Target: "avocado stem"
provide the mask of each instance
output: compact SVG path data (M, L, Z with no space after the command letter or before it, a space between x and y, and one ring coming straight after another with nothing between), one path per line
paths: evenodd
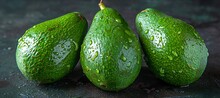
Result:
M105 9L106 8L102 0L100 0L99 6L101 10Z

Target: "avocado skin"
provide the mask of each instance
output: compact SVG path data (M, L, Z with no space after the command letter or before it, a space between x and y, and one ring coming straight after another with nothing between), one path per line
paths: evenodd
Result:
M81 15L77 12L72 12L54 19L43 22L34 26L26 31L24 35L18 40L18 44L16 52L16 59L18 67L22 73L27 79L40 83L51 83L56 81L60 79L72 71L75 66L79 60L80 49L80 45L81 45L86 33L88 27L86 19Z
M140 71L142 63L142 59L141 54L139 41L128 25L119 13L115 10L111 8L105 8L97 13L94 18L91 26L85 38L81 47L80 58L80 63L81 61L83 71L87 77L94 85L103 90L112 91L118 91L123 89L127 87L134 82Z
M149 68L157 77L170 84L178 86L184 86L194 82L200 78L206 67L208 55L208 50L203 40L195 29L190 25L181 20L172 17L162 13L157 10L149 8L139 13L136 17L136 26L141 40L141 44L146 57L145 59L147 64L148 64Z

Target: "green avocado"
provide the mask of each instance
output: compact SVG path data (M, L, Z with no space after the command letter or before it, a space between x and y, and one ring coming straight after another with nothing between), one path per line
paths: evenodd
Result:
M185 22L162 13L154 9L149 8L139 13L136 17L136 26L140 36L142 46L146 57L146 61L150 69L157 77L170 84L178 86L184 86L194 82L200 78L205 69L207 62L208 54L208 50L203 40L195 29L190 25Z
M80 63L81 61L83 71L87 77L94 85L103 90L112 91L118 91L123 89L127 87L134 82L140 71L142 63L141 47L137 38L121 15L114 9L105 7L103 3L99 3L101 10L96 14L93 20L90 28L85 38L81 47L80 58Z
M16 52L16 59L18 67L22 73L27 79L35 81L39 83L51 83L56 81L60 79L66 75L73 70L73 69L79 60L80 48L80 46L86 34L87 28L87 22L86 20L80 13L76 12L72 12L57 18L50 20L44 22L36 25L26 31L24 35L18 40L18 44Z

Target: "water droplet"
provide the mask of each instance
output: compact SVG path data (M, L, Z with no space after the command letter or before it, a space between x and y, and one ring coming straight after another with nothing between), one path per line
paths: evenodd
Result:
M128 38L128 39L131 44L132 40L132 39Z
M121 60L125 62L127 59L123 54L122 54L120 58Z
M176 71L174 70L171 71L174 73L176 73Z
M106 85L105 84L101 82L99 85L105 88L106 88Z
M196 70L196 68L189 64L188 63L188 67L193 68L191 69Z
M101 72L97 69L96 68L96 73L100 74L98 73Z
M36 26L33 26L34 29Z
M182 73L182 70L179 70L181 71L177 71L180 73Z
M154 54L155 52L153 49L152 53Z
M130 67L131 66L131 62L129 61L127 65L127 67Z
M100 16L100 19L103 19L103 16Z
M160 71L160 75L163 76L164 76L164 70L165 69L161 68L158 70Z
M181 31L179 31L178 34L181 34Z
M168 56L169 60L173 60L173 57L172 56Z
M99 78L98 81L99 82L100 82Z
M159 42L162 42L162 37L160 37L159 40Z
M150 39L152 42L154 40L154 36L151 36Z
M162 28L161 29L165 27L161 26L158 28Z
M71 41L74 43L75 47L75 51L77 51L79 47L78 48L78 44L74 41Z
M92 40L90 40L90 46L92 44Z
M145 34L148 34L149 30L150 29L146 29Z
M68 65L67 64L67 68L70 68L72 66ZM38 68L38 70L39 70L39 69Z
M87 66L86 65L86 70L88 71L92 70Z
M116 22L121 23L121 20L119 19L115 19Z
M172 51L172 53L174 56L178 56L178 54L174 51Z
M125 33L130 36L131 36L131 34L129 30L125 30Z
M125 45L122 46L127 50L129 48Z
M185 49L183 48L185 47L181 46L182 49Z
M90 59L94 61L95 59L98 55L98 51L96 51L92 57L92 58Z
M199 38L198 34L194 33L194 35L198 38Z

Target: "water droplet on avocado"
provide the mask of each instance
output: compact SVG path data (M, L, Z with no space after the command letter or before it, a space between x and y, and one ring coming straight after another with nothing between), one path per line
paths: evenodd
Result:
M137 64L140 64L139 60L138 62L137 60Z
M181 49L184 49L183 45L182 47L181 45Z
M77 51L79 47L78 48L78 44L74 41L71 41L74 43L75 47L75 51Z
M128 38L128 40L131 44L132 40L132 39Z
M180 73L182 73L182 70L179 70L181 71L177 71Z
M68 68L70 68L70 65L67 65Z
M129 30L125 30L125 33L130 36L131 36L131 34Z
M86 65L86 70L88 71L92 70L87 66Z
M173 57L172 56L168 56L169 60L173 60Z
M105 88L106 88L106 84L105 84L101 82L99 85Z
M101 19L103 19L103 16L98 17Z
M129 48L125 45L122 46L127 50Z
M130 67L131 66L131 62L129 61L127 65L127 67Z
M178 56L178 54L174 51L172 51L172 53L174 56Z
M121 20L119 19L115 19L116 22L121 23Z
M188 63L188 67L194 70L196 70L196 68L189 64Z
M120 58L121 60L125 62L127 59L124 55L123 53Z
M159 70L161 76L164 76L164 70L165 69L161 68Z
M178 34L181 34L181 31L179 31Z
M159 40L159 42L162 42L162 37L160 37Z
M154 54L155 52L153 49L152 53Z
M95 59L98 55L98 51L96 51L93 55L91 59L92 60L94 61Z
M151 36L150 39L152 42L154 40L154 36Z
M90 40L89 44L90 42L90 46L92 44L92 40Z
M194 35L197 37L195 38L199 38L199 37L195 32Z
M97 69L96 68L96 73L100 74L98 73L101 72Z
M161 28L165 28L162 26L158 27Z
M149 30L150 29L146 29L145 34L148 34Z

